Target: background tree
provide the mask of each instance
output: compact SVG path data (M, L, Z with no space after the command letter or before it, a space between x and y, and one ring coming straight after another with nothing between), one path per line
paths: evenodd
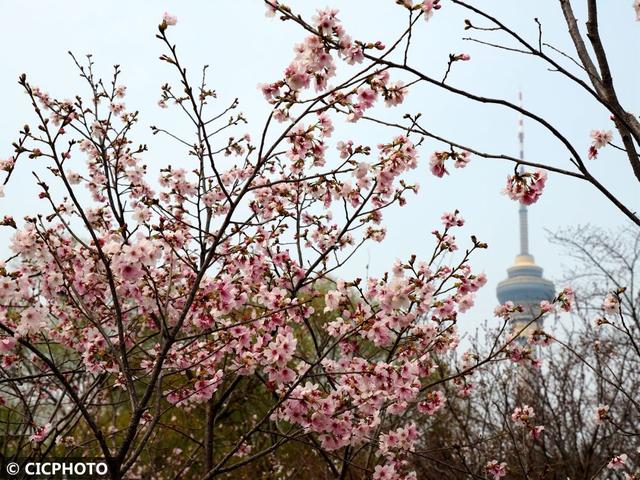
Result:
M420 478L456 478L465 470L469 476L483 468L483 457L489 452L497 452L510 464L510 478L632 478L636 475L640 417L637 399L640 357L634 344L638 336L637 314L640 306L636 279L640 249L640 236L634 226L609 233L593 226L572 227L553 234L551 240L563 247L571 263L564 280L574 285L579 293L574 314L546 317L545 330L554 334L554 343L535 352L542 363L539 370L524 366L514 369L500 361L476 375L476 392L470 399L450 401L417 447L416 469ZM545 426L540 432L523 428L512 417L512 413L524 404L532 407L532 424ZM611 459L626 453L626 465L618 471L608 468ZM481 355L489 330L475 339L476 355Z

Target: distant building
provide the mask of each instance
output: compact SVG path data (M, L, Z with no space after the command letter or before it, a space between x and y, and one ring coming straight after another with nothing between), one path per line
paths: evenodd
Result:
M539 315L540 311L539 305L542 300L552 301L555 295L555 288L553 283L543 277L543 269L535 264L534 257L528 252L527 217L527 210L526 206L521 206L519 213L520 217L520 253L516 256L514 265L507 269L508 278L500 282L497 287L497 295L500 303L511 301L515 304L523 306L524 312L515 314L512 323L512 329L516 331L521 329ZM537 328L536 321L531 327Z
M507 269L508 278L500 282L497 287L497 296L500 304L510 301L525 308L523 312L514 315L511 326L512 330L517 332L539 315L540 311L539 305L542 300L552 301L555 295L555 288L553 283L543 277L543 269L535 264L534 257L529 253L528 230L528 212L526 206L521 205L519 211L520 249L520 253L516 256L514 265ZM524 160L524 139L523 122L521 117L519 124L520 160ZM538 327L536 322L529 327L534 329Z

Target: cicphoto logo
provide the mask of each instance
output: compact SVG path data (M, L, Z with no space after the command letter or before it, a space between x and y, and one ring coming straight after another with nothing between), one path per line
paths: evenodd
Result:
M28 479L32 480L45 479L98 479L107 478L108 472L108 468L106 462L101 460L83 459L76 459L44 460L36 461L25 459L18 459L14 461L7 461L3 466L1 478L14 480L21 479Z

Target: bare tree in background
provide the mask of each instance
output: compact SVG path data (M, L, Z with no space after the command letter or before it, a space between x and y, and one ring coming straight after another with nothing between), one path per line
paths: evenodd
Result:
M470 476L482 470L485 452L495 452L510 465L510 478L527 479L629 479L633 478L633 468L617 471L607 467L610 461L627 451L627 467L635 458L640 442L640 354L638 350L640 301L637 279L640 269L640 234L633 225L611 233L590 225L566 229L551 235L551 241L562 247L571 263L564 280L574 285L580 294L576 299L576 311L572 314L546 318L545 329L554 333L554 343L537 351L543 365L539 371L525 365L516 371L504 362L495 362L476 378L477 390L472 401L453 400L422 440L416 467L421 479L456 479L463 472ZM532 422L545 427L537 438L513 423L512 412L524 404L531 406L533 413ZM603 308L603 297L612 303ZM486 341L476 341L476 345L487 345ZM523 381L528 384L523 394Z

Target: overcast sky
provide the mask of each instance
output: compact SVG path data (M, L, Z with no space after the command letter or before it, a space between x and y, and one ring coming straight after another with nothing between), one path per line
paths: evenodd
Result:
M26 72L32 83L61 98L73 97L82 86L67 51L81 55L92 52L100 73L109 76L111 65L120 63L128 89L127 106L143 112L135 140L150 146L145 162L156 166L185 162L184 152L178 146L149 134L149 125L161 125L179 129L184 124L175 119L177 111L157 108L160 84L175 78L167 65L157 60L163 48L154 35L163 11L178 15L178 25L169 31L177 45L183 62L195 76L203 64L211 65L211 86L217 90L222 102L238 97L250 124L248 131L255 132L264 122L268 107L256 87L257 83L276 80L291 59L293 44L305 38L303 32L292 23L266 18L260 0L228 1L204 1L114 0L106 2L32 0L28 2L2 1L2 68L0 72L0 157L9 157L20 126L32 119L27 101L16 82L19 73ZM503 278L517 251L517 205L500 193L513 164L475 158L469 167L440 180L430 175L427 168L429 154L443 146L427 141L421 151L422 165L410 178L421 183L420 195L409 197L409 205L386 213L387 241L365 248L343 273L344 277L363 276L366 263L373 274L386 270L396 258L406 258L412 253L426 257L434 246L430 232L439 225L441 212L459 209L468 221L464 231L489 243L490 248L476 257L474 267L487 273L489 282L477 300L477 306L464 317L464 327L470 329L489 316L495 304L495 284ZM448 82L480 94L516 100L518 90L523 90L526 107L552 121L586 156L591 128L612 128L608 114L583 91L535 59L464 41L463 19L470 16L445 0L444 6L429 23L419 22L413 42L412 64L440 78L449 53L469 52L472 61L456 64ZM492 152L517 155L517 116L508 109L474 104L428 85L415 87L400 108L380 112L398 120L406 112L422 112L425 126L445 137ZM530 211L530 249L551 280L562 276L563 260L558 249L548 244L544 230L589 223L612 229L625 223L623 215L591 187L577 180L551 174L544 196ZM640 23L635 22L630 0L602 1L600 24L620 96L626 109L637 112L640 106L639 81ZM305 15L327 5L339 7L344 25L355 39L391 41L407 25L404 11L391 0L331 0L320 2L296 0L287 3ZM571 52L557 1L482 0L482 5L533 42L537 42L536 16L543 23L544 41ZM608 148L589 164L595 174L634 210L640 208L640 194L623 154ZM23 162L0 202L0 213L19 217L41 206L35 197L30 164ZM567 167L568 153L540 127L526 120L526 159ZM355 132L359 142L375 145L390 138L391 132L359 123L356 130L337 128L335 141ZM506 40L502 34L488 33L481 39L494 42ZM7 231L1 234L0 254L6 255ZM583 24L584 12L576 7L579 22Z

